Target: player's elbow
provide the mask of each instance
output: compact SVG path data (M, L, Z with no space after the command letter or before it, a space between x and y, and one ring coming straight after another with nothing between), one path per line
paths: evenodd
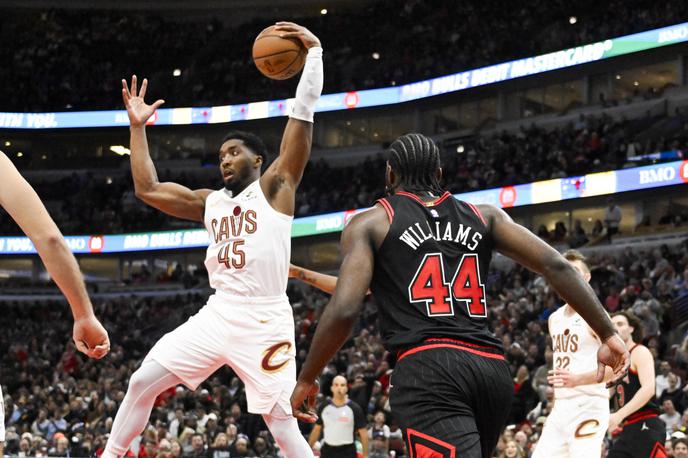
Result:
M55 253L64 249L66 244L62 235L56 227L54 230L50 230L42 234L37 234L32 237L37 250L42 251L45 253Z
M360 309L360 304L358 305L351 303L338 302L334 304L333 311L337 322L352 324L356 321L359 315Z
M60 247L65 243L62 234L58 231L54 231L47 234L44 238L44 244L51 249L54 249Z
M137 198L145 203L149 203L151 202L153 193L150 189L145 189L140 187L136 187L135 190L135 194L136 198Z
M571 265L561 256L557 256L546 260L543 265L542 270L542 274L545 278L550 279L556 278L560 276L569 274L573 269Z

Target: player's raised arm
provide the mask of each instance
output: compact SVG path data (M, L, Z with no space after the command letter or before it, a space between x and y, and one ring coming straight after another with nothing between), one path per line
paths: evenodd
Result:
M78 264L66 243L63 236L50 216L34 190L22 176L4 153L0 152L0 205L7 211L33 243L52 278L66 297L75 320L73 337L78 350L93 358L101 358L106 355L110 347L108 334L95 317Z
M130 122L130 136L131 164L136 196L149 205L175 217L197 221L203 221L205 204L205 200L212 191L207 189L193 190L179 184L170 182L159 182L156 170L150 156L145 129L146 122L165 101L159 99L151 105L147 105L144 100L148 82L145 78L137 95L137 78L134 74L130 87L122 79L122 95Z
M322 47L319 40L314 34L304 27L288 22L279 22L274 30L283 38L292 38L299 39L308 50L305 65L296 92L293 108L283 134L279 156L271 165L261 179L264 191L277 210L290 215L294 214L294 201L295 191L300 182L311 152L313 124L315 106L322 92L323 80Z
M319 322L305 362L299 375L297 384L291 398L293 412L296 417L304 421L313 422L316 418L313 412L303 412L302 407L303 401L313 394L315 381L322 370L348 338L359 315L363 301L373 276L374 254L373 228L377 225L384 224L387 217L384 211L374 209L354 217L343 231L341 241L341 251L343 259L336 289Z
M543 275L561 297L578 312L601 339L602 344L598 352L598 366L597 382L602 382L604 375L604 365L610 366L614 370L615 378L619 379L624 375L630 364L630 355L623 342L616 332L612 322L590 286L562 255L522 226L517 224L502 210L490 205L480 205L479 208L486 217L496 250L513 259L533 271Z

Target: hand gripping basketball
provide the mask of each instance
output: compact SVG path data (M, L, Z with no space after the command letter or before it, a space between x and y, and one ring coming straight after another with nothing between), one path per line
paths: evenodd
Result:
M623 341L618 334L613 334L602 343L597 353L598 365L597 382L602 382L605 370L605 366L609 366L614 371L614 378L607 384L610 386L616 383L625 376L630 366L630 354Z

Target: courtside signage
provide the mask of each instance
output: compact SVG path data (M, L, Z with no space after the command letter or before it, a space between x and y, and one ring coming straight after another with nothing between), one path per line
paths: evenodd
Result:
M506 208L602 195L667 186L688 184L688 160L684 160L639 167L591 174L478 191L453 195L458 199L468 201L474 204L491 204L502 208ZM99 235L69 236L65 237L68 245L73 252L79 254L117 253L207 247L209 243L208 235L205 229L186 230L115 235ZM358 209L293 219L292 238L340 232L355 215L368 209ZM36 250L28 237L0 237L0 255L36 254Z
M323 112L389 105L415 100L533 75L618 56L688 41L688 22L676 25L634 34L536 56L498 64L400 86L322 95L316 107L316 112ZM149 120L148 125L184 125L220 123L285 116L293 103L293 99L255 102L235 105L209 107L158 109L155 117ZM97 111L42 113L22 113L0 112L0 129L44 129L129 126L126 110Z

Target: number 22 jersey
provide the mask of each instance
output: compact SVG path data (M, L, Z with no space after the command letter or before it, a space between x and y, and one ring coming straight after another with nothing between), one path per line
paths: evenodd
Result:
M417 195L398 191L395 195L377 201L387 213L391 224L387 235L376 254L371 289L378 305L381 330L385 347L391 351L403 350L429 339L453 339L474 345L502 349L501 343L488 327L485 284L492 255L493 244L485 219L474 205L454 199L448 191L433 202L423 202Z

